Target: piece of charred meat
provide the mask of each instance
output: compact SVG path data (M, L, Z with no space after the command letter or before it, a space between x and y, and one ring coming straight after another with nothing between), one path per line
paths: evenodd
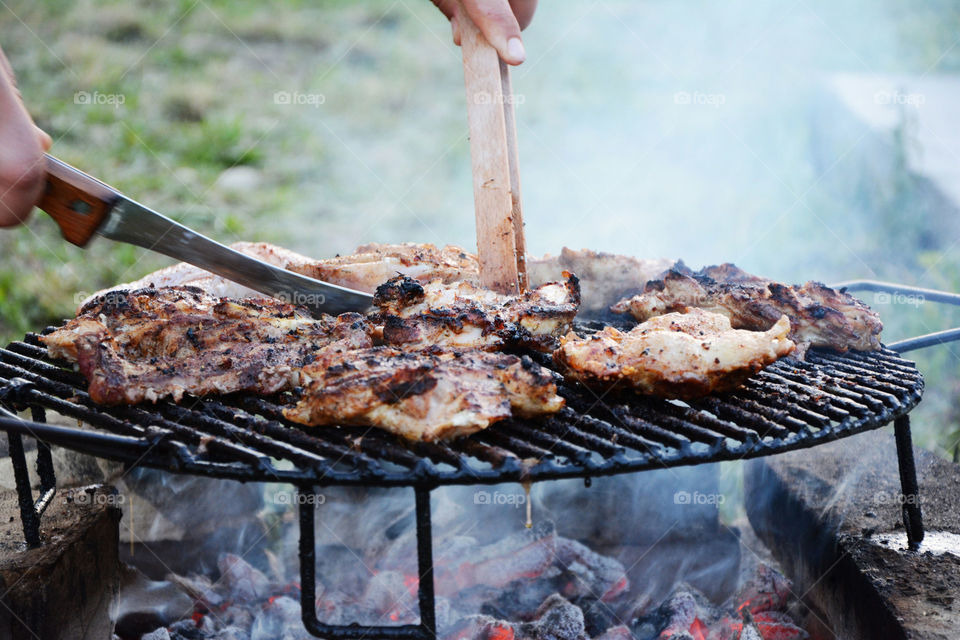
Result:
M475 283L479 281L479 264L476 256L457 246L450 245L440 248L428 243L411 243L389 244L371 243L357 247L354 254L304 262L286 268L307 276L349 288L371 293L380 285L399 274L408 276L424 283L438 280L444 283L464 281Z
M616 301L627 295L639 293L647 282L656 278L675 264L674 259L645 259L594 251L587 249L575 250L564 247L558 256L528 257L526 261L528 277L531 287L558 280L564 271L575 273L580 281L582 299L581 310L592 312L605 310Z
M273 265L330 283L365 292L372 293L376 287L399 274L408 275L423 282L438 280L447 283L457 281L479 282L479 268L476 256L457 246L450 245L440 248L428 243L372 244L361 245L351 254L325 259L314 259L272 244L260 242L237 242L229 246L235 250ZM99 291L85 299L81 306L110 291L133 290L149 287L194 286L213 296L235 298L262 297L262 294L227 279L186 263L178 263L146 275L138 280Z
M262 298L263 294L227 279L190 264L181 262L150 273L137 280L101 290L89 296L80 304L80 308L110 292L119 291L132 291L152 287L160 288L165 287L188 286L195 287L212 296L227 298ZM230 248L278 267L289 269L312 261L310 258L278 246L262 242L237 242L230 245Z
M383 324L383 338L388 344L414 348L437 346L491 350L509 346L522 346L546 352L552 351L558 338L567 332L578 309L580 297L577 277L565 272L565 281L549 283L517 296L504 295L464 282L447 284L437 281L424 285L407 276L395 277L378 288L373 300Z
M346 313L338 317L311 318L304 309L270 299L235 300L216 298L190 286L110 292L82 307L77 317L49 335L41 337L51 357L75 360L89 383L89 394L94 402L111 405L152 401L169 396L178 401L186 393L200 395L241 391L268 394L297 386L300 369L324 353L334 353L372 346L371 331L363 315Z
M868 351L879 349L882 324L877 314L862 302L849 294L812 281L800 286L787 285L748 274L730 263L693 272L683 268L670 270L659 279L648 282L641 294L617 302L611 310L621 313L627 312L641 322L666 313L684 311L690 308L700 308L727 316L734 328L761 331L769 330L784 314L790 319L790 336L805 352L806 346L829 347L842 352L847 350Z
M590 386L631 388L641 392L668 398L690 399L718 391L732 390L763 367L792 352L795 346L787 336L791 327L788 318L783 315L769 330L762 332L733 329L727 316L691 307L687 313L670 313L652 318L625 333L610 326L591 336L582 339L572 332L561 340L561 345L553 354L554 360L563 367L566 377L579 380Z
M469 435L511 415L530 417L559 411L565 402L559 396L551 374L528 358L499 353L446 351L440 350L408 351L390 347L375 347L333 357L322 357L302 370L303 394L297 405L283 412L288 419L305 425L357 425L378 427L413 441L432 441Z

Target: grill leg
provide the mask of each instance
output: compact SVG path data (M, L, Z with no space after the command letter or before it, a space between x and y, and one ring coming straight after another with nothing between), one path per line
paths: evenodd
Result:
M430 489L415 487L418 564L419 579L418 584L418 592L421 626L427 638L436 638L435 590L433 568L432 534Z
M916 469L913 452L909 417L905 415L895 420L894 425L902 494L902 512L904 524L910 549L917 550L924 537L924 532Z
M309 485L297 486L296 500L299 510L300 540L299 545L302 620L309 633L316 637L332 640L436 640L431 530L430 511L429 489L416 489L416 505L418 544L420 624L391 626L329 625L320 622L317 616L316 591L315 500L315 488Z
M35 510L31 488L28 467L20 434L8 433L8 447L13 468L22 524L26 541L29 548L35 548L40 546L39 524L39 518Z

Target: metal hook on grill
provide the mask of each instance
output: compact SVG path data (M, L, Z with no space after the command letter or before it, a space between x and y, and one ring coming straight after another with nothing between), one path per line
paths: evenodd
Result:
M896 296L908 296L920 302L935 302L960 306L960 294L919 287L871 280L852 280L831 285L834 289L856 291L871 291ZM958 327L902 340L886 345L893 351L901 353L960 340L960 327Z

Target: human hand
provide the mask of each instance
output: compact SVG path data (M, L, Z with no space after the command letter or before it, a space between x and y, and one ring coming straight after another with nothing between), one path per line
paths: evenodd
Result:
M16 86L12 68L0 49L0 227L13 226L26 219L40 195L45 182L46 168L43 154L52 144L51 138L34 124L22 101Z
M459 14L463 7L490 44L497 50L502 60L510 65L519 65L525 60L526 55L521 36L521 30L526 28L531 21L537 5L537 0L431 0L451 22L454 42L460 46Z

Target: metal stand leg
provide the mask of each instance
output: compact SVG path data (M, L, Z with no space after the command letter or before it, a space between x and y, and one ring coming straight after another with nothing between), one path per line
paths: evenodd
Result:
M306 629L316 637L340 640L382 639L387 640L436 640L435 598L433 576L430 499L430 489L415 488L419 579L418 594L420 613L420 625L379 626L363 626L355 623L350 625L328 625L319 621L317 616L316 585L315 500L314 486L297 486L296 501L299 507L300 540L299 545L302 620Z
M13 468L22 524L25 538L29 548L35 548L40 546L39 524L39 517L35 511L28 470L21 435L8 432L8 447Z
M52 501L56 491L56 481L50 446L37 438L37 472L40 478L41 497L34 503L28 469L21 434L7 431L9 453L13 469L25 540L29 548L40 547L40 518ZM15 392L29 388L29 382L15 378L5 394L4 401ZM0 417L22 420L12 411L13 407L8 400L0 406ZM46 422L45 410L40 407L32 407L31 412L32 420L39 425ZM26 434L33 434L28 428Z
M913 550L917 550L924 537L924 532L916 469L913 452L909 417L905 415L896 419L894 423L902 497L902 513L909 546Z
M432 542L432 525L430 495L430 489L419 488L415 489L418 556L418 571L419 575L418 590L420 617L420 625L426 637L432 639L436 638L436 627L435 594Z

